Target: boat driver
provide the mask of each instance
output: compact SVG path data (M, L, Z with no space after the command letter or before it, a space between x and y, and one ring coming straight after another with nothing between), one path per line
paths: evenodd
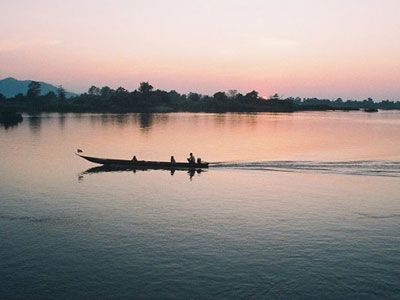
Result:
M194 164L195 162L195 158L193 154L194 153L190 153L190 155L188 159L187 159L189 163L190 163Z

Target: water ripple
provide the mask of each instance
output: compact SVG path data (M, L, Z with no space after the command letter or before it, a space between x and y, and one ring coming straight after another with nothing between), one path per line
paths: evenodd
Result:
M400 218L400 214L396 214L380 215L373 215L365 213L356 213L359 215L366 218L375 219L385 219L396 218Z
M9 221L20 221L33 223L38 224L53 224L51 225L60 224L66 224L83 223L87 223L87 220L84 220L66 217L56 216L36 216L20 215L0 214L0 219L1 219Z
M374 160L369 161L307 161L267 161L245 162L219 162L209 165L216 168L225 168L247 170L270 171L293 172L317 172L338 174L351 175L381 176L390 177L400 177L400 162L396 161L388 161L384 160L380 161Z

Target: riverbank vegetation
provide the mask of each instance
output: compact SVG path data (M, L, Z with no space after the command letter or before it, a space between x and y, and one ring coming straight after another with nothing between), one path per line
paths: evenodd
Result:
M261 98L256 90L245 94L238 93L235 89L227 92L218 92L211 96L195 93L181 94L173 90L171 91L155 90L152 85L147 82L142 82L138 88L133 91L129 91L122 87L115 89L92 86L87 92L75 97L67 98L65 89L61 86L54 92L50 92L45 95L40 95L41 88L40 83L32 81L28 88L26 95L19 94L12 98L6 98L0 94L0 109L5 110L10 110L24 112L111 112L115 113L134 112L174 112L178 111L197 112L287 112L317 110L339 110L380 109L400 109L400 102L389 101L375 102L370 98L362 101L348 100L344 101L340 98L334 100L311 98L287 98L283 99L276 94L268 99Z
M6 128L14 126L21 122L22 122L23 118L21 114L16 111L15 109L8 107L4 107L4 105L0 105L0 125L5 127Z

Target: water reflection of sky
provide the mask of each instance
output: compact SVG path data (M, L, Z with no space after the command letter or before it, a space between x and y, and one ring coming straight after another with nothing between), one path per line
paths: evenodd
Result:
M133 114L45 114L37 116L25 116L24 122L11 129L0 129L0 237L3 242L1 248L0 295L25 299L34 294L41 298L63 298L65 291L73 298L120 298L140 292L143 298L185 298L189 295L196 295L200 298L263 298L266 294L273 298L292 298L302 294L307 298L360 298L366 295L376 295L380 298L396 298L399 274L399 178L394 176L367 176L363 173L351 174L345 172L399 171L399 118L380 113L372 117L359 113L241 114L198 114L180 113L147 115ZM202 173L164 170L132 171L93 171L94 165L74 155L77 147L94 156L131 158L134 153L140 159L168 160L171 154L183 161L191 150L206 160L231 161Z
M202 114L182 113L160 114L51 114L25 115L24 121L13 131L15 135L24 138L48 138L44 148L57 143L58 138L64 144L70 144L72 148L78 147L85 149L85 153L100 156L128 158L134 154L144 159L164 160L173 155L182 161L190 151L208 161L255 160L326 160L397 159L400 152L399 139L400 118L398 112L389 111L372 114L360 112L318 112L283 114L259 113ZM8 139L13 140L12 135L7 135ZM27 127L30 133L23 133ZM50 148L46 151L53 151L57 149ZM23 153L26 147L19 150Z

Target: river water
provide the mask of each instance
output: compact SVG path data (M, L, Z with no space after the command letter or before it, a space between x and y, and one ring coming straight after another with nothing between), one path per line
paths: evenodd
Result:
M160 114L54 114L24 115L24 121L17 126L0 130L0 299L329 299L399 299L400 288L400 111L382 111L377 113L351 112L314 112L283 114L200 114L182 113ZM78 147L91 156L130 159L134 154L139 159L168 161L172 154L179 161L184 161L190 152L211 163L209 169L199 172L153 170L141 171L95 172L94 165L73 154Z

